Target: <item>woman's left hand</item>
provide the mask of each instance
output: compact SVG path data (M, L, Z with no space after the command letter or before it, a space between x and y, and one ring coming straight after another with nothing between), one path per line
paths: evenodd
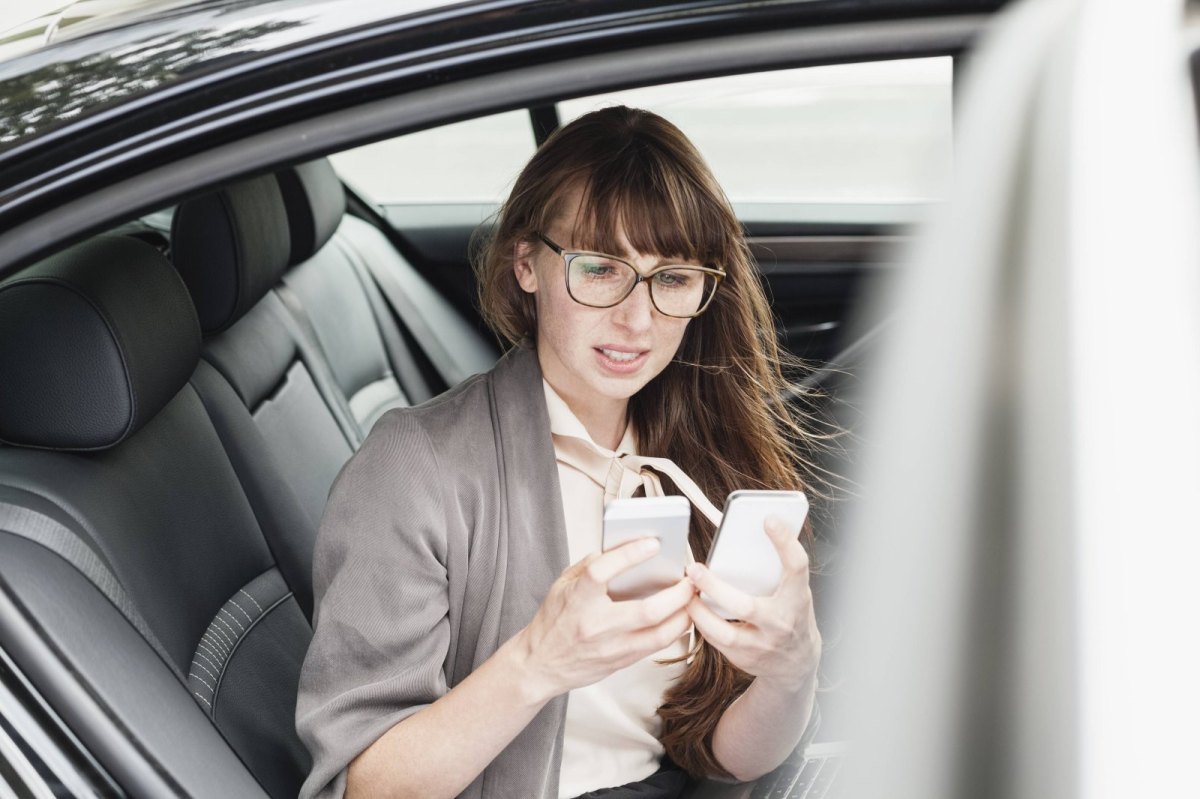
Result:
M760 680L787 691L797 691L810 684L820 661L822 642L816 623L809 581L809 558L804 548L778 517L769 517L764 529L781 557L782 569L780 582L773 595L757 597L749 595L717 577L701 564L693 563L687 568L687 575L696 586L736 617L739 621L727 621L707 606L698 594L686 608L698 631L734 665Z

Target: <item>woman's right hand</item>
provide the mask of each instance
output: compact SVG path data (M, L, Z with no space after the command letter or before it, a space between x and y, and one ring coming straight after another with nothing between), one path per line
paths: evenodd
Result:
M666 647L686 632L691 622L686 609L696 590L687 578L643 599L614 601L608 596L607 583L616 575L654 556L660 547L657 539L643 538L602 553L593 553L567 568L553 584L531 623L521 631L523 658L538 689L549 693L546 699L598 681L612 673Z

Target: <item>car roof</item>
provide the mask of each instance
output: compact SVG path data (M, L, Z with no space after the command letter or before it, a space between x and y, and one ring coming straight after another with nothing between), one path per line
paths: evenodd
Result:
M182 8L198 6L206 0L56 0L43 0L38 15L26 18L15 18L11 11L4 15L4 28L0 31L0 63L11 60L22 54L62 41L89 33L114 28Z
M0 32L0 62L37 48L79 36L129 25L178 12L186 13L205 7L220 7L253 5L245 0L74 0L70 3L59 0L38 16L24 20ZM460 3L464 0L401 0L395 7L416 11Z
M379 35L382 28L396 28L395 48L413 50L426 43L489 37L506 32L549 34L552 29L581 31L632 25L661 28L674 19L770 17L796 10L815 23L856 21L898 16L926 16L990 12L1004 4L1005 0L867 0L849 5L842 0L661 0L644 2L581 0L569 5L555 0L203 0L80 0L20 34L28 41L41 24L43 44L30 52L0 50L0 153L58 127L143 95L166 92L170 87L265 55L303 48L337 47L355 36ZM400 32L420 31L420 36L407 36Z
M123 168L141 171L199 147L210 147L259 130L275 129L368 102L472 78L638 47L791 29L910 20L963 19L970 30L1007 0L659 0L473 0L451 3L440 0L209 0L181 4L175 0L152 0L136 8L116 9L35 50L0 61L0 228L11 228L26 219L61 207L68 197L102 184Z

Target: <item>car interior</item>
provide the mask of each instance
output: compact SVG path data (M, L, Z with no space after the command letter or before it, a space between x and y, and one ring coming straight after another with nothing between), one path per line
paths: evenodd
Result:
M26 680L30 706L40 707L40 725L70 753L70 773L102 793L133 784L191 796L295 796L310 764L293 726L298 676L312 630L311 552L330 485L383 413L430 399L467 376L489 369L502 352L475 312L470 256L481 230L478 205L388 203L370 196L335 168L336 154L230 183L76 243L0 282L0 557L2 592L39 631L36 643L72 680ZM838 474L852 410L842 399L873 333L856 327L855 314L865 293L889 270L907 227L887 220L834 221L743 215L746 231L776 312L781 342L807 363L793 398L832 439L812 457L815 473ZM814 591L830 658L821 704L836 693L836 615L820 603L827 581L837 577L837 499L846 489L835 479L815 490L818 545ZM837 739L837 717L825 710L820 737ZM5 654L3 669L31 671Z

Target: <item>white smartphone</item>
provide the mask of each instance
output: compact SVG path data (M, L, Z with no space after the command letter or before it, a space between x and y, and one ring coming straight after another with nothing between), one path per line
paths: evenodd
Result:
M739 490L731 493L727 500L720 528L717 533L706 565L712 573L742 591L755 596L765 596L775 591L781 578L782 564L777 551L765 532L764 523L769 516L776 515L786 522L793 537L798 536L809 509L807 497L800 491ZM712 610L727 619L734 617L706 594L702 593L701 598Z
M690 516L690 504L686 498L678 496L631 498L613 500L605 507L602 549L607 551L633 539L655 537L660 541L660 550L654 557L615 576L608 584L608 592L611 598L618 601L641 598L667 587L682 579L686 565Z

